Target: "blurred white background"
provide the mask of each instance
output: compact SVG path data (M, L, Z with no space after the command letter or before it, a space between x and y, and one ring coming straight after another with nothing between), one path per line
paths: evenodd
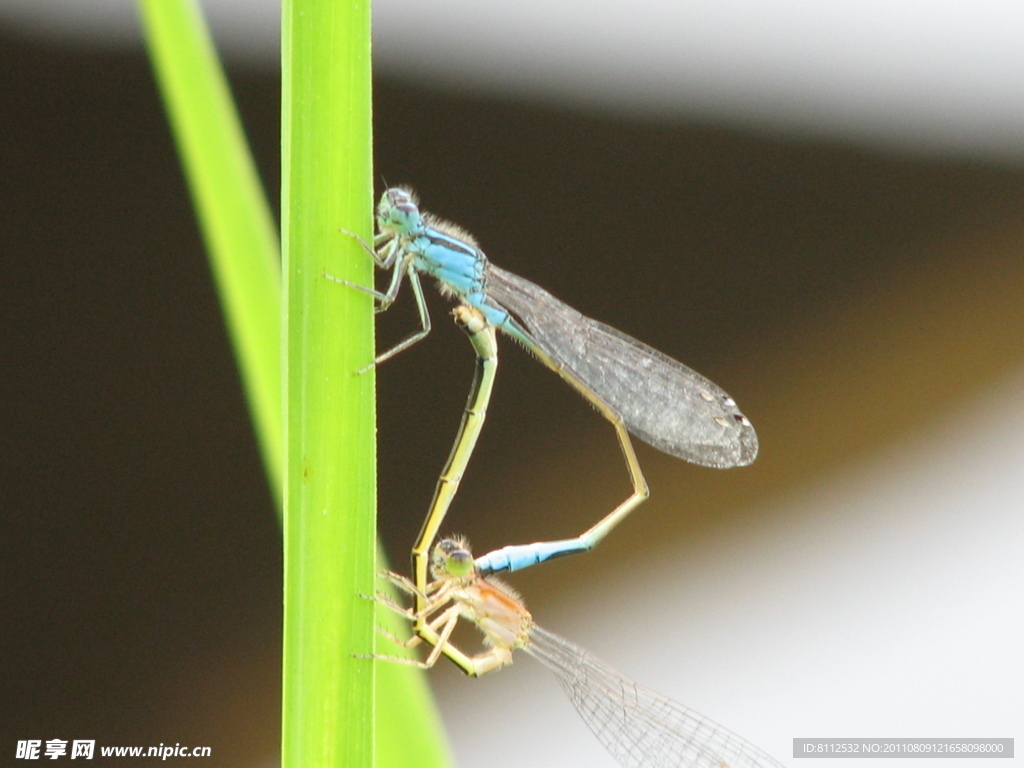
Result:
M702 115L726 123L882 143L912 152L935 150L1017 161L1024 155L1024 50L1019 42L1024 28L1024 4L1010 0L921 0L806 3L795 0L656 0L603 2L522 0L514 3L440 0L427 4L405 0L379 0L374 3L375 63L381 73L395 74L436 87L481 91L613 111L665 116ZM139 41L133 0L0 0L6 22L41 34L134 45ZM203 0L202 4L223 52L231 59L269 68L278 66L280 4L274 0Z

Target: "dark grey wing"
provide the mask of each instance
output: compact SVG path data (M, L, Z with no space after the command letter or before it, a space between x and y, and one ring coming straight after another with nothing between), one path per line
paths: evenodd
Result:
M758 441L754 428L725 391L695 371L643 343L607 325L588 318L529 281L489 264L484 288L489 299L511 313L519 327L501 328L530 348L535 347L565 369L563 376L571 383L581 382L624 419L628 431L660 450L699 465L720 468L749 465L758 453Z
M754 745L699 713L626 678L582 648L535 625L524 649L552 671L582 718L605 748L626 768L783 768L782 764Z

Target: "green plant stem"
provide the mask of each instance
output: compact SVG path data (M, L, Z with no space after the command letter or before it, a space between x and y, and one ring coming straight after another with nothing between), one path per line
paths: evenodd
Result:
M270 208L267 203L220 65L196 0L139 0L140 15L155 73L166 107L206 246L229 333L233 343L265 467L275 497L279 497L283 459L280 346L281 291L277 239Z
M285 6L284 225L292 245L288 262L289 469L286 562L285 760L294 765L371 765L372 743L367 736L372 713L367 682L376 670L381 717L376 718L377 766L406 766L411 753L424 768L446 764L442 731L421 673L406 667L352 658L372 650L370 604L354 597L371 588L373 488L372 376L350 376L372 353L372 314L367 297L317 279L329 261L331 272L368 285L372 279L368 258L337 232L337 225L369 235L370 167L369 17L366 9L326 0ZM138 0L156 77L164 98L221 297L271 486L280 489L284 467L283 436L280 272L272 221L224 77L196 0ZM386 612L379 617L398 633L403 624ZM288 18L309 13L308 23L291 25Z
M368 238L371 228L368 201L372 200L369 4L326 0L285 0L283 7L282 86L282 227L285 317L284 641L282 767L291 768L374 765L374 662L357 656L373 649L373 604L359 596L373 592L375 511L375 435L374 374L354 375L373 355L372 299L356 290L342 290L322 277L326 270L364 286L372 282L372 265L355 241L338 233L339 226Z

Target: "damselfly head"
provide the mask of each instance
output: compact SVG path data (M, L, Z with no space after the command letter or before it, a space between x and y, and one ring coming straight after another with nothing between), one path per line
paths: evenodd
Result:
M422 221L416 198L413 192L399 187L394 187L388 189L383 195L377 209L377 222L380 232L394 232L398 234L403 234L415 231L422 226Z
M432 576L436 579L444 579L461 578L471 575L474 570L474 559L465 540L460 538L458 539L442 539L435 547L432 554L431 563Z

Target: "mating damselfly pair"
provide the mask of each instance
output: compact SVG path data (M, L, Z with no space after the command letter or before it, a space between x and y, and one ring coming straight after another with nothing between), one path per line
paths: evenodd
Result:
M468 232L421 211L411 191L393 187L385 192L376 211L377 232L372 247L363 243L379 268L392 271L390 283L384 292L330 278L373 294L382 312L395 301L404 278L409 280L418 308L422 328L372 361L380 363L424 338L432 330L420 279L422 274L436 279L441 293L459 301L454 315L475 348L478 366L461 425L412 554L413 579L391 574L387 578L413 598L415 608L407 610L383 597L378 598L413 621L413 644L424 642L434 648L423 666L431 666L442 653L474 677L510 664L513 649L522 648L553 670L586 722L623 766L747 766L778 765L771 757L689 709L629 681L581 649L537 627L516 595L488 576L497 572L519 570L553 558L590 550L650 494L630 439L630 433L665 452L696 464L717 468L744 466L755 459L759 445L753 427L728 394L700 374L620 331L584 316L534 284L492 265ZM480 434L497 368L496 328L519 342L587 399L615 428L633 488L630 496L588 530L575 538L501 548L473 560L464 544L447 538L433 545ZM460 616L478 625L491 649L475 656L466 655L449 640Z

